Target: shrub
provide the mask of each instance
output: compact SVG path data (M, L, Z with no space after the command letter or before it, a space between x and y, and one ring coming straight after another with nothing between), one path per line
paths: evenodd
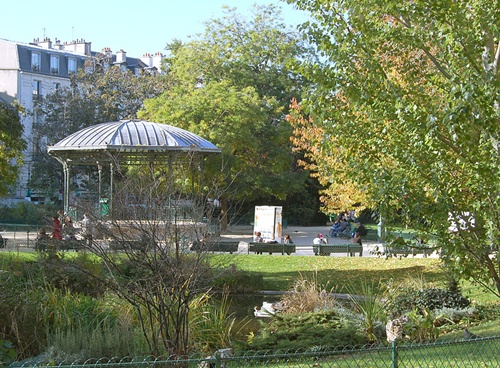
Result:
M12 364L16 358L16 352L13 347L13 345L10 341L0 340L0 366Z
M432 311L436 309L448 308L461 309L468 307L471 302L458 291L452 291L439 288L415 289L409 288L400 290L394 297L386 301L385 306L391 316L396 317L414 310L427 310Z
M27 263L23 265L12 264L13 269L5 269L0 272L0 340L7 340L12 341L13 347L17 353L17 357L21 359L39 354L43 349L45 342L45 336L43 323L40 317L39 302L43 295L43 291L39 286L36 279L31 276L29 271L32 267Z
M280 299L281 309L284 313L293 314L326 310L332 310L336 304L335 299L331 291L327 292L322 286L318 284L316 273L312 279L307 279L301 275L295 282L292 289Z
M45 283L59 289L96 297L103 294L106 290L102 282L98 281L98 277L102 272L102 265L93 258L89 254L84 252L73 258L65 258L63 253L59 253L50 251L41 253L37 262L38 270Z
M470 321L476 319L478 313L475 307L470 307L460 309L450 308L446 307L434 310L432 314L433 314L434 318L434 325L437 327L443 326L449 323L457 323L467 321L466 325L468 325Z
M366 344L367 340L364 334L360 332L355 325L348 322L342 318L334 311L326 311L324 312L293 314L277 314L271 318L269 324L263 327L258 334L252 337L248 343L248 348L254 350L262 350L266 349L283 350L312 349L310 348L332 349L338 347L361 345Z
M230 311L231 307L231 301L225 291L219 300L213 298L211 294L206 293L191 302L190 307L189 321L190 327L190 336L195 351L205 354L211 354L218 349L231 347L234 339L244 340L242 329L248 324L248 320L237 321L235 313Z
M48 342L50 345L45 355L45 359L42 363L59 363L64 361L73 363L78 361L83 362L91 358L102 357L123 356L138 356L143 354L148 349L141 330L137 326L129 325L124 320L116 321L106 318L99 323L89 322L91 323L79 322L70 328L61 328L55 331L48 336Z
M385 310L378 294L376 290L380 290L374 282L370 283L362 282L361 285L362 294L360 298L351 291L350 294L350 298L355 309L363 316L362 323L364 327L364 331L367 337L370 342L375 342L384 336L378 332L384 324L385 326L386 319Z
M3 220L1 221L13 224L45 224L50 217L55 214L58 208L52 204L44 205L37 205L30 202L20 202L12 206L0 206L0 216Z

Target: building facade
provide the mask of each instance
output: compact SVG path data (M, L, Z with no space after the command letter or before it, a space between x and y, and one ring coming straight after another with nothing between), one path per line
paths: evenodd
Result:
M70 85L70 78L72 74L83 68L89 69L92 59L104 56L109 65L116 65L128 69L137 74L144 70L155 71L160 71L163 58L162 53L146 54L141 58L127 58L126 51L120 50L114 55L109 47L99 52L91 51L91 43L82 39L63 43L58 40L54 42L47 38L41 41L37 38L31 43L24 43L0 39L0 99L8 103L16 101L25 108L25 114L20 118L24 129L24 137L27 143L23 162L17 162L20 172L17 182L11 189L8 198L4 198L2 202L12 203L21 200L25 200L37 202L42 200L36 193L32 193L28 185L30 179L32 162L37 152L38 139L33 132L34 125L42 122L43 118L34 114L34 101L53 92Z

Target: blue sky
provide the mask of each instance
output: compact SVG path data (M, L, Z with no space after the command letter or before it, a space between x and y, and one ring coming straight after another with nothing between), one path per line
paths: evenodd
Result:
M252 4L275 4L281 8L283 18L292 27L306 20L306 15L285 2L278 0L164 0L132 1L86 0L77 2L69 0L13 0L2 3L2 14L0 18L0 38L21 42L29 43L35 38L49 37L53 42L56 38L63 42L78 39L84 39L88 42L92 42L92 50L99 51L105 47L110 47L113 52L123 49L128 56L139 57L146 53L164 52L165 44L174 39L187 40L188 36L204 32L203 22L211 18L223 16L223 5L237 8L239 13L248 15Z

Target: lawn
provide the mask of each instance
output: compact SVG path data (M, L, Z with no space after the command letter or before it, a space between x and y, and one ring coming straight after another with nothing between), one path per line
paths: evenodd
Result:
M264 278L264 290L283 291L289 290L298 277L313 278L326 290L338 293L347 293L348 291L361 292L361 285L366 283L383 285L390 281L397 283L406 281L418 282L427 286L446 287L447 277L439 259L433 258L414 258L410 257L401 259L393 258L388 259L368 257L326 257L304 256L231 255L231 262L243 270L258 274ZM498 298L491 294L484 291L468 282L460 283L464 296L481 304L498 303ZM219 257L228 257L226 254Z

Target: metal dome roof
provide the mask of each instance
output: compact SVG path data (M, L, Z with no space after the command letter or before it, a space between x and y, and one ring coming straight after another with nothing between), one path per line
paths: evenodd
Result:
M220 149L210 142L190 132L179 128L164 124L139 120L119 120L121 121L103 123L88 127L74 133L63 139L54 145L48 147L48 153L55 156L68 158L70 156L94 156L100 152L115 153L138 156L155 153L178 151L186 151L208 153L221 153Z
M217 147L210 142L188 131L175 127L169 125L145 121L133 120L122 120L120 121L103 123L85 128L70 135L49 148L53 150L73 148L74 149L95 149L104 148L137 149L144 148L153 149L158 147L163 148L169 147L177 150L188 149L215 151L220 151Z

